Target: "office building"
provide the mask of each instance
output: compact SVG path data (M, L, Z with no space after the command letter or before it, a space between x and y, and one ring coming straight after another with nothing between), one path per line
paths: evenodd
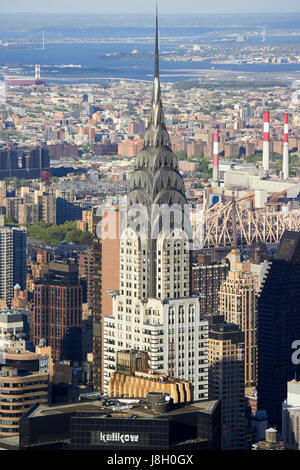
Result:
M48 395L49 377L48 373L39 371L39 355L26 351L8 348L2 357L3 364L0 369L0 437L11 436L15 436L19 434L19 422L22 415L36 403L48 403Z
M0 216L0 297L10 308L14 293L13 289L16 284L19 284L23 291L26 287L26 268L27 264L26 259L26 227L12 227L4 225L4 216Z
M0 178L3 179L7 177L15 177L29 179L40 178L43 171L48 171L50 166L49 153L47 148L36 147L29 150L27 150L20 148L13 149L9 148L4 148L0 149Z
M245 354L245 378L244 376L245 385L256 385L257 381L257 320L256 297L256 291L255 287L257 280L255 275L250 270L250 264L246 263L237 263L234 270L230 270L226 279L222 284L220 290L220 314L224 316L225 321L229 323L233 323L239 326L240 330L244 332Z
M112 315L104 317L104 391L108 390L110 378L116 367L116 355L118 351L133 349L145 351L149 354L149 367L154 371L183 380L190 380L193 387L195 400L207 399L208 389L207 343L208 339L208 321L202 317L198 296L190 297L190 251L191 229L183 180L180 175L177 157L172 151L170 138L166 128L162 106L159 74L158 51L158 30L156 26L154 85L149 123L144 136L143 148L135 160L135 168L130 178L127 200L127 223L121 234L120 245L120 291L113 294L113 308Z
M300 382L294 379L287 383L287 397L282 406L282 433L284 444L285 449L290 450L300 450Z
M83 231L87 231L91 233L93 233L93 209L84 209L86 210L82 210L81 221L80 219L77 223L77 228Z
M229 262L225 259L219 262L212 262L212 257L209 255L198 255L197 263L193 263L192 268L192 294L200 296L201 310L205 315L212 314L218 314L219 310L219 293L222 283L226 279L229 269Z
M113 206L112 208L101 210L102 252L102 315L104 316L112 314L113 304L111 292L119 290L120 286L120 213L119 206ZM113 232L109 234L108 230Z
M120 260L119 256L120 250L120 214L118 205L110 208L98 208L93 215L94 230L93 257L94 272L93 277L93 319L94 364L94 390L103 390L104 382L104 376L103 372L104 368L104 344L102 340L104 333L104 326L103 317L106 315L112 315L113 307L113 301L112 294L118 290L120 285Z
M24 224L29 223L27 224L33 225L39 222L41 218L41 213L40 206L39 204L31 203L22 203L18 205L18 214L17 219L19 224Z
M131 135L140 135L142 138L145 132L145 125L144 121L140 119L137 119L133 121L128 123L128 134Z
M79 276L86 279L87 289L87 303L89 308L92 308L93 302L93 251L91 247L86 250L78 254L78 268Z
M209 345L209 399L216 400L221 400L222 416L222 450L241 450L245 449L245 407L244 384L244 334L240 330L237 325L225 323L217 323L210 326L208 345Z
M89 308L87 303L82 304L82 320L81 324L82 336L82 348L83 360L86 360L88 355L92 354L93 348L93 322L92 309Z
M73 361L82 361L82 335L81 328L82 316L83 288L78 278L78 267L74 260L64 261L56 261L50 262L48 273L41 279L35 282L33 297L32 328L31 334L33 343L37 346L42 338L46 340L47 345L51 347L53 360L62 360L67 359Z
M56 197L53 195L48 195L50 194L46 195L42 195L40 198L41 206L42 219L46 224L50 224L52 225L57 223L56 220Z
M271 264L267 275L263 283L260 296L258 302L258 409L267 411L269 425L276 425L281 430L281 407L287 395L286 383L300 374L300 367L297 361L293 361L293 354L297 348L292 344L300 339L300 318L299 314L300 296L300 232L285 231L282 237L275 257Z
M108 393L109 397L120 397L125 396L131 398L139 397L142 398L146 398L148 392L157 392L168 393L172 399L174 404L191 402L192 398L192 389L191 384L187 381L180 380L175 378L169 378L167 375L163 374L144 372L136 372L130 375L117 372L115 372L112 376L110 381Z
M37 406L28 411L21 420L20 427L20 449L26 449L101 450L130 451L149 450L165 451L172 450L182 451L197 450L220 450L220 403L216 401L205 401L178 406L173 405L168 394L157 392L149 392L143 403L135 399L126 401L127 407L122 406L122 399L117 406L98 401L89 401L51 406L43 405Z
M156 373L149 369L148 354L143 351L132 350L128 351L117 351L117 357L116 372L114 372L110 380L108 392L109 397L147 398L148 392L159 392L168 393L172 399L174 404L191 402L193 398L193 392L192 387L189 381L181 380L169 377L165 374Z
M25 291L26 287L26 281L27 267L26 252L27 230L25 227L12 227L13 243L13 286L19 285L21 290Z
M81 219L82 215L82 208L78 206L72 202L69 202L68 200L61 197L57 197L56 200L56 224L59 225L63 224L67 221L72 221Z
M29 328L29 315L27 310L21 310L14 309L10 310L0 310L0 350L4 350L8 347L23 350L27 349L28 345L29 337L30 333Z
M149 368L154 371L184 380L190 380L194 388L194 400L207 399L208 389L208 320L201 318L199 298L193 298L169 299L171 300L150 299L146 302L140 304L136 303L133 313L119 310L116 316L108 316L104 318L105 343L104 354L104 390L108 390L109 380L115 368L116 352L125 348L146 351L149 355ZM118 305L118 299L115 295L114 300L114 310ZM124 315L125 321L121 321Z
M6 213L7 217L11 218L15 220L18 220L19 211L19 207L22 205L23 199L20 197L16 197L9 197L5 199Z

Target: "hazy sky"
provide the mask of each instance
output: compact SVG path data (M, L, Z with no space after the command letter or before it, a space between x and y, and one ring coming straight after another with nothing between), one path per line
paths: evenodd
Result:
M140 0L90 0L86 1L80 0L14 0L10 1L4 0L0 0L0 13L32 12L49 13L123 13L153 13L155 6L155 0L146 1ZM164 14L169 13L239 13L280 12L300 12L300 0L294 0L214 0L210 2L202 0L158 0L159 12Z

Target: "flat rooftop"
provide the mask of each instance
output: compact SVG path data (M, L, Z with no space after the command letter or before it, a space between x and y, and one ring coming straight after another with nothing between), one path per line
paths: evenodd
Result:
M4 437L0 438L0 450L18 450L19 448L19 436L10 436L8 437Z
M190 413L200 411L210 414L214 411L219 401L202 401L196 402L175 408L169 411L163 412L150 409L145 409L145 404L137 403L135 399L131 404L129 398L126 404L103 406L103 402L101 400L97 400L90 402L77 402L68 404L52 405L41 404L26 413L26 417L31 418L49 415L65 413L96 413L92 417L101 419L106 418L124 418L131 419L133 414L138 419L150 419L175 415L183 413ZM129 408L122 408L127 405ZM145 401L145 398L140 399Z
M5 352L3 353L5 358L7 359L16 360L38 360L40 357L40 355L26 350L21 350L13 348L6 348Z

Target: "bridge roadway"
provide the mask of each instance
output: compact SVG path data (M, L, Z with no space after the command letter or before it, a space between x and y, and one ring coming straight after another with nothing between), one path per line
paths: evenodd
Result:
M78 82L82 81L87 82L87 81L94 82L116 82L125 81L131 83L140 83L151 84L152 80L133 79L129 78L109 77L62 77L48 76L44 77L43 75L43 79L50 82L58 82L56 81L65 82L69 82L71 81Z

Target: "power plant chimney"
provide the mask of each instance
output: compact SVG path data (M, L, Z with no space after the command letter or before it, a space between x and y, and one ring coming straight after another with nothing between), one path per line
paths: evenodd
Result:
M265 172L269 172L270 166L270 131L269 116L269 112L265 110L264 115L264 123L263 144L263 168Z
M289 175L289 154L288 133L288 113L284 113L284 133L283 154L283 160L282 165L283 179L288 179Z
M37 64L35 66L35 80L37 80L35 81L40 80L40 66L41 65Z
M218 130L214 130L213 147L213 187L219 187L219 137Z

